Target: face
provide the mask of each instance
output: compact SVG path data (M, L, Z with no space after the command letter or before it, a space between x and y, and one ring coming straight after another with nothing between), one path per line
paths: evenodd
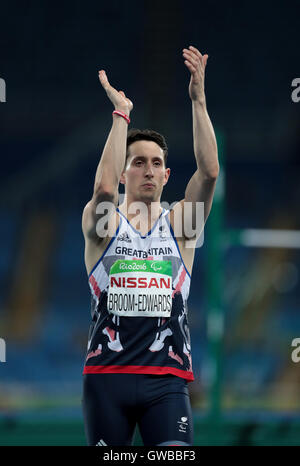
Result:
M165 167L163 150L155 141L143 140L141 141L136 141L129 146L129 155L127 159L125 169L121 175L120 182L124 184L127 197L132 201L155 202L159 201L164 186L167 182L170 174L170 169Z

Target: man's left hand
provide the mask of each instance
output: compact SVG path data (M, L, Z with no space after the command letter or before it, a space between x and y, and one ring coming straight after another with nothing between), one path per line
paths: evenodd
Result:
M191 73L191 77L189 87L189 94L192 101L205 101L204 84L205 70L207 62L208 56L207 54L203 55L199 52L199 50L192 46L187 49L183 49L183 55L185 59L185 63Z

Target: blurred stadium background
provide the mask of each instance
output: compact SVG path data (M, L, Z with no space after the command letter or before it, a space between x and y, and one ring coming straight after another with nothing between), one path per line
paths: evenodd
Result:
M85 445L81 408L81 379L90 315L89 289L83 262L82 209L91 196L95 170L112 123L112 107L98 80L97 70L104 68L113 87L124 91L134 103L130 127L155 129L165 135L169 148L169 163L172 172L162 200L171 202L182 198L186 184L194 169L191 104L188 93L189 75L182 58L182 48L193 45L209 55L206 76L206 90L208 110L217 134L222 167L212 211L205 229L204 246L196 251L189 307L195 381L189 385L193 407L196 445L300 445L300 365L291 361L292 339L300 337L299 240L296 234L291 240L289 231L300 231L299 200L300 103L291 101L292 80L299 76L299 2L229 2L137 1L123 2L112 0L108 2L65 2L55 5L50 1L8 2L1 5L1 60L0 77L6 81L6 103L0 103L1 134L0 213L0 335L6 342L6 362L0 363L0 445ZM272 248L272 236L263 236L263 243L246 246L248 229L281 231ZM137 430L135 444L142 444Z

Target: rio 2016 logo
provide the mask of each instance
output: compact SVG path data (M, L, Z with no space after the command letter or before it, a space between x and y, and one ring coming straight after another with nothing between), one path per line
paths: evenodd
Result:
M4 103L5 101L6 103L6 84L4 79L0 78L0 102Z
M4 339L2 338L0 338L0 362L6 362L6 344Z
M143 262L142 264L132 263L134 264L121 263L119 267L120 269L121 270L134 270L132 271L141 270L146 270L146 264Z

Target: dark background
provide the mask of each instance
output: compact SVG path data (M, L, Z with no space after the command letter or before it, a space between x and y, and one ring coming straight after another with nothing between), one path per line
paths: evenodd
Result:
M245 204L252 227L259 210L265 212L258 224L264 226L272 204L283 205L297 202L297 182L294 178L299 161L299 108L291 99L291 82L297 75L299 56L298 46L299 2L184 2L176 0L172 2L61 2L10 2L1 7L1 76L7 82L7 105L1 105L1 147L2 159L1 174L2 202L22 197L31 201L31 195L20 192L27 174L32 174L37 166L46 165L47 154L57 152L56 164L60 165L53 180L50 173L38 174L39 182L31 189L34 200L42 191L48 202L56 202L54 195L79 208L91 197L91 181L111 123L111 105L98 80L97 69L105 68L112 86L123 90L134 102L131 127L150 127L164 134L169 145L170 163L174 175L168 187L171 198L178 186L178 173L185 172L180 181L182 192L193 168L191 103L188 94L189 72L183 63L182 48L192 44L209 55L206 77L206 90L208 110L215 127L226 133L226 154L228 210L231 218L244 214ZM66 168L62 162L63 155L59 150L66 138L79 137L82 145ZM18 186L19 196L15 194L16 187L12 182L17 179L22 185Z
M188 92L190 74L183 62L182 49L192 45L209 55L205 83L208 112L216 132L224 137L220 153L226 183L224 228L300 229L299 221L300 104L292 101L292 80L300 76L299 61L300 6L298 1L238 1L110 1L86 2L14 1L2 3L0 9L0 77L6 81L6 103L0 103L0 249L0 335L7 343L7 362L0 365L0 414L31 415L53 409L64 414L68 407L80 416L81 373L89 323L89 293L83 259L83 238L81 232L81 212L91 195L96 168L112 124L112 105L98 80L98 70L105 69L111 84L132 99L131 127L154 129L165 136L169 149L171 176L162 199L171 203L183 197L186 184L195 169L192 127L192 107ZM296 250L278 250L271 256L270 250L248 250L241 248L228 253L224 265L225 276L230 277L222 297L227 307L224 388L228 408L250 409L295 413L300 407L297 390L299 367L290 365L289 348L291 339L300 335L299 300L299 255ZM207 407L205 360L207 331L204 279L206 275L205 245L196 252L190 299L191 326L196 380L191 388L195 413ZM276 394L270 407L265 401L271 394ZM253 334L249 329L249 315L252 319ZM255 401L250 407L249 392Z

